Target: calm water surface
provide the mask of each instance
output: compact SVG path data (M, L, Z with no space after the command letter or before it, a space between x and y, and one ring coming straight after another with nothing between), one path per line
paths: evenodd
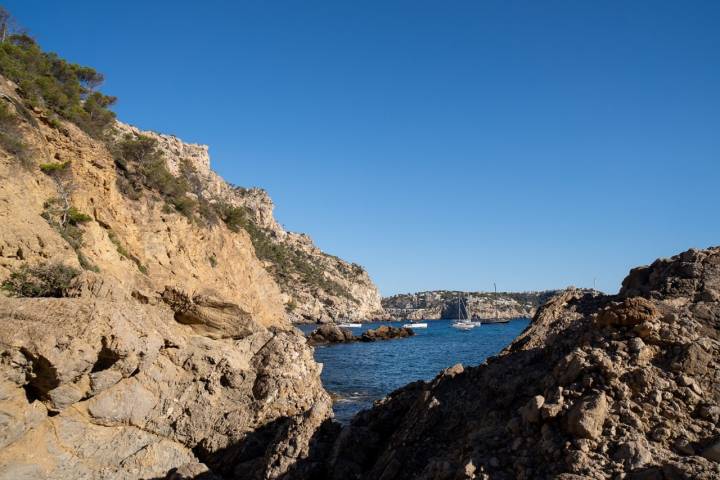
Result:
M412 338L366 343L355 343L315 347L315 359L324 365L321 379L326 389L337 396L334 408L336 419L345 423L358 411L372 406L372 402L385 396L394 390L416 380L430 380L442 370L457 363L461 363L465 366L473 366L481 363L489 356L496 354L522 332L529 323L529 319L517 319L505 324L486 324L466 332L451 328L451 320L438 320L428 321L428 329L416 329L416 335ZM399 326L406 322L375 322L351 330L357 335L365 330L383 325ZM306 333L314 329L317 325L302 325L301 330Z

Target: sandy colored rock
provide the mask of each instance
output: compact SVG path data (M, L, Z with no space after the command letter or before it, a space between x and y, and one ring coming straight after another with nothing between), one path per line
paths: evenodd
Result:
M162 478L170 472L198 472L210 469L221 473L237 467L237 455L245 457L248 478L277 477L308 451L310 436L330 414L330 400L319 380L320 369L300 333L289 330L269 330L257 324L243 339L216 339L197 335L191 326L175 322L173 310L162 304L155 306L86 299L0 299L0 370L3 380L0 391L0 420L3 424L0 454L0 478L74 479L79 478ZM259 429L275 433L258 446L254 437Z
M567 418L568 430L574 437L596 439L602 434L602 428L608 413L608 403L604 392L584 398L575 403Z

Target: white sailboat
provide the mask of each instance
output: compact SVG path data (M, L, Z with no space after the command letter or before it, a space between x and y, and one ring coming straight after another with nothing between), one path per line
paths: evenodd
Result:
M458 319L452 323L452 327L462 331L468 331L476 326L472 320L471 320L469 311L464 303L461 294L458 297ZM463 316L462 311L464 307L465 310L466 318L462 318Z

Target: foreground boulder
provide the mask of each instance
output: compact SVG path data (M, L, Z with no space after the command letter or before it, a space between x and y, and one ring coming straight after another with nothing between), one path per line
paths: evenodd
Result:
M320 434L315 442L316 460L298 463L292 471L295 478L362 479L615 479L720 479L720 247L706 250L692 250L632 271L615 297L571 289L553 298L537 313L528 329L508 348L479 367L447 369L430 382L417 382L401 388L359 415L330 441Z
M253 322L235 305L205 298L191 299L186 309L173 310L165 304L145 305L86 299L12 299L0 297L0 479L93 479L186 478L213 473L228 478L274 478L283 474L298 458L307 455L310 436L331 414L331 402L319 379L320 370L302 336L293 330L268 329ZM209 330L209 336L196 333ZM223 335L222 326L230 329Z
M308 334L308 342L312 345L353 342L358 341L367 342L371 342L379 340L388 340L398 338L406 338L414 335L415 333L411 328L403 327L381 326L375 329L371 329L364 332L359 336L354 336L349 329L340 327L336 325L325 324Z

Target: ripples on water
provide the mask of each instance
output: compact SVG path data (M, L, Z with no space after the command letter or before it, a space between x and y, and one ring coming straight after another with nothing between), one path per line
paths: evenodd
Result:
M336 396L334 407L336 419L346 424L354 414L363 409L371 407L373 401L381 398L396 389L416 380L431 380L443 369L458 363L468 366L478 365L488 357L496 354L520 334L529 323L529 319L517 319L505 324L486 324L466 332L451 328L451 320L434 320L428 322L428 329L415 329L416 335L410 338L366 343L360 342L336 345L315 347L315 359L324 365L321 379L326 389ZM356 336L365 330L383 325L399 326L406 322L379 322L366 324L361 328L351 329ZM301 329L306 333L315 329L317 325L302 325Z

